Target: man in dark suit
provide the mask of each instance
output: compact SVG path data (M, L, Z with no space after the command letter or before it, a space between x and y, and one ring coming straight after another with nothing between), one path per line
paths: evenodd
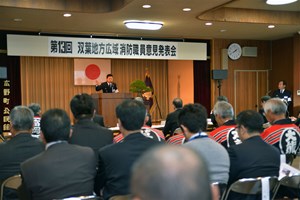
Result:
M175 98L172 103L174 107L175 111L167 115L166 122L164 127L163 132L167 140L170 136L172 136L174 132L177 128L179 128L178 120L178 116L181 109L182 109L183 103L181 99L179 98Z
M0 144L0 150L1 154L0 159L0 182L14 175L20 174L20 163L38 154L44 150L44 144L39 140L31 136L31 133L34 121L33 118L33 112L28 108L24 106L16 106L11 110L10 115L11 132L13 137L9 140L5 142ZM16 191L9 190L5 190L4 199L14 199L18 197Z
M119 92L116 84L114 83L113 82L113 75L111 74L107 74L106 78L106 82L104 82L99 85L99 83L96 79L96 84L95 88L97 92L98 91L102 90L104 94L105 93L117 93Z
M279 98L287 104L288 107L292 101L291 96L291 92L287 90L286 89L286 81L282 80L281 79L278 83L278 89L273 92L272 96L273 98L275 97Z
M94 178L96 174L96 158L95 154L91 148L68 144L67 141L71 133L70 128L71 128L70 119L65 111L58 109L51 109L44 113L41 119L41 138L46 144L46 150L42 153L26 161L21 164L21 170L25 191L28 192L31 199L40 200L60 199L69 197L93 195Z
M102 174L102 178L100 176L100 181L96 192L99 192L103 186L104 199L106 200L113 196L122 195L126 195L130 193L129 189L129 185L132 165L141 155L149 149L161 143L146 137L141 133L141 127L143 126L146 114L146 110L145 106L141 102L134 100L126 100L118 105L116 109L116 115L118 119L118 124L121 132L124 136L124 141L120 143L113 144L100 149L99 154L99 174Z
M263 119L261 115L257 112L251 110L247 110L242 112L238 115L236 120L237 126L237 131L242 142L242 143L238 145L234 145L228 148L228 151L230 159L230 171L229 176L228 187L233 183L239 179L244 178L251 178L271 176L278 176L280 163L280 154L278 150L274 147L264 142L260 136L260 134L263 130L262 126L263 124ZM232 199L245 199L245 196L241 196L234 192Z
M69 139L69 143L84 146L90 147L97 153L99 149L109 144L112 144L113 140L113 135L112 131L93 122L93 118L95 113L95 106L92 97L89 95L84 93L80 94L74 96L70 102L71 110L76 121L75 126L74 124L73 129L72 135Z

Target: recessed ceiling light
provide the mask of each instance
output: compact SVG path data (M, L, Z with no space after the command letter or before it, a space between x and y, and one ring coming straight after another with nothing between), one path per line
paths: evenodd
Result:
M163 22L153 21L147 21L131 20L127 20L123 22L127 28L131 29L135 29L150 30L158 30L163 26Z
M23 20L20 18L19 18L12 19L16 22L21 22Z
M64 13L63 16L66 17L71 17L73 15L69 13Z
M191 11L191 8L183 8L183 11L187 12Z
M268 25L269 30L270 29L275 28L275 25Z
M151 5L147 4L146 4L141 7L145 8L151 8Z
M211 26L212 24L212 22L206 22L205 25L207 26Z
M280 5L289 4L297 1L299 0L267 0L266 3L270 5Z

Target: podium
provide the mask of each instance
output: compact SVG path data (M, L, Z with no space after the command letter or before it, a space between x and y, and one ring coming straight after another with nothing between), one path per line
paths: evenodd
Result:
M106 127L113 127L117 126L117 119L115 111L116 106L126 99L132 99L134 94L130 93L95 93L91 95L93 97L96 109L96 113L102 115L104 119L104 123Z

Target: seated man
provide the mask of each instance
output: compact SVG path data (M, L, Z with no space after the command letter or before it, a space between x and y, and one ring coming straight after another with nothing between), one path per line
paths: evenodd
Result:
M261 139L260 134L263 130L262 126L263 124L263 119L261 115L255 111L250 110L241 112L238 116L236 120L237 124L237 131L242 142L242 143L238 145L234 145L228 148L228 151L230 159L230 172L229 176L228 187L233 183L238 180L244 178L251 178L271 176L278 176L279 172L280 160L280 155L278 149L266 143ZM243 199L246 197L244 195L240 195L234 192L230 198L231 199Z
M46 145L46 151L26 161L21 164L21 171L25 190L30 197L35 200L58 199L75 196L84 196L93 194L94 178L96 174L96 158L95 154L91 148L68 144L68 139L71 133L70 127L71 129L70 119L65 111L58 109L51 109L44 113L41 119L41 139Z
M83 146L91 147L97 155L98 150L103 147L109 144L112 144L113 140L113 135L112 131L93 122L93 118L95 113L95 107L94 102L91 96L87 94L83 93L84 94L79 94L74 96L70 102L70 107L76 121L74 125L72 131L73 129L72 135L69 139L69 144L75 144Z
M299 149L300 144L300 139L299 128L288 118L286 118L287 105L278 98L272 98L265 103L264 108L265 114L268 121L270 122L271 126L265 129L261 136L264 141L278 148L281 152L281 154L287 154L287 163L291 162L293 158L293 155L296 155Z
M166 138L168 138L173 135L174 131L178 128L179 128L178 119L178 115L181 109L182 109L183 103L181 99L179 98L175 98L172 103L174 107L175 111L171 113L168 114L166 120L165 125L163 131L164 134Z
M234 113L232 105L224 101L220 101L215 104L213 111L218 127L210 133L210 137L216 141L217 142L223 145L226 149L232 145L240 144L241 142L235 129L236 125L234 119L233 120L234 114Z
M229 157L227 152L224 147L207 136L205 132L207 125L207 114L206 110L202 105L198 104L188 104L183 107L178 116L179 124L182 129L187 141L183 146L190 148L194 150L202 156L207 164L209 171L210 179L210 183L219 182L217 183L227 184L228 179L229 175Z
M163 147L153 149L141 157L135 164L133 168L133 173L131 181L131 189L134 200L201 200L211 200L210 183L206 164L202 158L195 152L189 149L177 146L161 146Z
M120 130L124 137L124 142L113 144L105 147L99 150L99 167L98 174L102 174L96 177L99 178L96 192L99 193L100 189L103 188L104 199L106 200L113 196L120 195L126 195L130 193L129 189L130 175L132 165L142 154L151 148L160 144L160 143L141 134L141 128L144 124L146 113L146 109L142 102L134 100L126 100L116 107L116 115L118 119L118 123Z
M0 159L0 182L14 175L20 174L20 164L26 160L44 151L44 144L39 140L31 136L31 132L34 124L33 113L30 109L24 106L16 106L11 110L10 115L10 122L11 128L12 138L6 142L0 143L0 150L1 154ZM16 191L6 190L4 194L5 199L17 199L17 195Z
M154 128L152 128L146 125L146 124L149 120L147 119L149 119L148 114L145 118L144 126L141 129L141 133L145 136L149 138L153 139L159 142L164 142L165 140L164 133L163 135L162 131ZM113 142L114 143L116 143L123 142L124 138L123 134L121 133L118 134L118 135L114 137Z
M41 109L39 104L37 103L32 103L27 107L32 110L34 115L34 126L32 130L32 136L38 138L39 138L40 132L40 125L41 113Z

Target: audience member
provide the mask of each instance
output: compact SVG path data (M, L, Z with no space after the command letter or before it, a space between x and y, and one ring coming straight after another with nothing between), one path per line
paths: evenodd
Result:
M212 122L214 127L218 127L218 123L216 121L215 116L213 112L213 110L211 110L210 114L211 122ZM226 102L229 102L227 97L225 96L218 96L216 99L215 104L218 102L224 102L222 101Z
M188 141L182 145L192 149L193 149L201 155L202 155L206 163L207 163L210 176L210 182L212 183L216 182L224 184L228 184L227 183L229 175L229 157L227 152L224 147L207 136L205 132L207 125L207 118L206 109L202 105L198 104L189 104L184 106L180 112L178 117L180 125L187 140Z
M38 138L39 138L40 132L40 127L41 113L41 109L39 104L37 103L32 103L27 107L29 108L33 111L34 115L34 126L32 130L32 136Z
M292 155L296 155L298 151L299 147L300 137L299 131L299 127L294 124L290 119L285 117L285 115L287 108L286 104L278 98L272 98L265 103L264 108L265 114L267 119L271 125L269 128L265 129L261 136L265 142L275 146L280 150L282 154L287 154L292 156L287 156L287 160L288 164L293 158Z
M147 114L148 120L146 121L146 125L150 127L152 126L152 119L150 114L148 110L147 109ZM145 105L144 99L141 97L135 97L134 99L141 102Z
M146 125L146 124L148 120L148 116L147 115L145 119L145 123L144 125L141 129L141 133L145 136L149 138L153 139L159 142L164 142L165 140L165 139L164 135L162 131L154 128L152 128ZM123 142L124 137L122 133L119 133L118 135L113 138L113 143L116 143Z
M163 131L164 134L166 138L168 138L173 135L174 131L178 128L179 128L178 120L178 116L181 109L182 109L183 103L181 99L179 98L175 98L172 103L175 110L174 112L168 114L166 120L165 125Z
M176 145L180 145L185 143L186 141L186 139L183 133L174 133L174 135L169 138L166 143Z
M266 143L261 139L260 134L263 130L262 126L263 124L263 119L260 114L255 111L249 110L242 112L238 115L236 120L237 126L237 131L242 142L241 144L232 146L228 148L228 151L230 159L230 172L229 176L228 187L233 183L238 180L244 178L251 178L271 176L278 176L279 172L280 160L280 155L278 150L272 146ZM230 199L246 199L244 195L240 195L237 193L231 193Z
M272 98L269 96L262 96L261 99L261 105L260 103L261 107L259 110L259 114L260 113L264 120L264 124L267 123L268 123L268 121L265 116L264 108L264 104L270 99Z
M131 168L133 164L144 152L160 143L141 134L141 128L144 124L146 113L146 109L142 102L134 100L126 100L116 107L116 114L119 128L124 137L124 142L113 144L100 149L99 154L99 168L98 172L100 175L97 187L97 191L98 193L103 186L103 194L105 200L117 195L126 195L130 193L129 187L131 171Z
M46 145L46 151L34 157L29 159L21 164L21 170L25 191L28 192L31 198L36 200L59 199L69 197L91 195L93 194L94 178L96 174L96 156L91 148L68 144L68 139L71 133L70 127L71 129L70 119L65 111L58 109L51 109L44 113L41 119L41 139Z
M24 161L38 154L44 150L44 146L42 142L35 138L31 137L31 133L34 121L33 118L33 113L28 107L22 106L16 106L11 110L10 115L10 124L11 128L12 138L6 142L0 143L0 150L1 154L0 159L0 182L1 182L10 177L17 174L20 174L20 164ZM17 199L17 195L16 191L6 190L4 194L5 198L3 199Z
M210 137L216 141L217 142L223 145L226 149L231 146L233 145L240 144L241 142L237 133L235 129L236 125L236 124L233 118L234 117L234 113L232 105L227 102L223 101L220 101L215 104L213 111L218 127L210 133Z
M74 96L70 102L70 107L76 121L73 127L72 131L72 135L69 139L69 144L75 144L83 146L91 147L97 155L98 150L103 147L109 144L112 144L113 140L113 135L112 131L93 122L93 118L95 113L95 107L93 99L90 95L83 93L85 94L78 94Z
M178 146L167 146L167 145L160 148L156 148L148 152L139 159L135 164L132 171L131 187L131 191L133 195L133 200L207 200L211 200L211 196L208 172L205 162L197 153L189 149Z

